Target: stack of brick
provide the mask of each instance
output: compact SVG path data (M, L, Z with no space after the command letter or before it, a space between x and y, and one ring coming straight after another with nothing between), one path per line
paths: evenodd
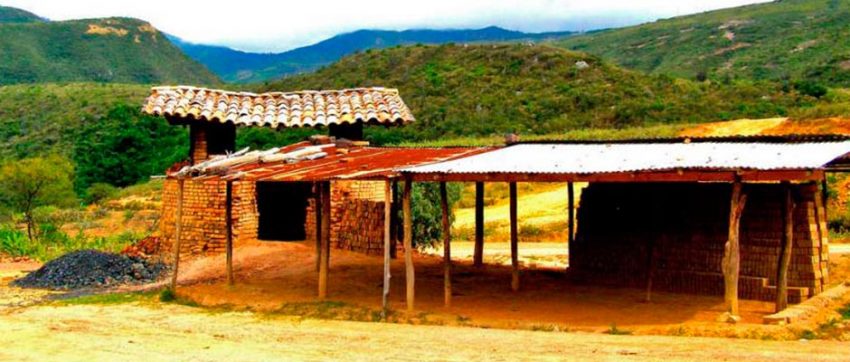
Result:
M225 252L226 240L226 182L218 179L195 180L187 179L184 183L181 234L181 256L206 255ZM258 216L256 207L255 184L251 182L233 182L233 205L232 212L234 245L241 245L256 239ZM178 179L167 179L163 187L163 210L160 222L160 233L162 237L162 252L170 255L176 232L176 219L178 188Z
M381 255L383 251L384 203L384 181L333 181L331 185L331 245L336 248L348 250L374 255ZM309 240L315 236L315 198L310 198L306 209L307 215L305 223L305 230Z
M570 248L570 273L579 281L638 287L644 287L652 264L653 288L660 290L716 295L723 294L723 279L720 267L728 231L729 185L717 184L593 184L583 191L578 216L577 238ZM745 186L748 199L741 221L741 275L739 288L742 298L772 301L775 297L775 281L783 230L780 213L783 191L777 184L759 184ZM828 265L825 228L822 208L818 213L814 200L820 191L813 185L794 185L798 199L794 215L794 241L788 277L789 301L798 302L822 291L826 281Z

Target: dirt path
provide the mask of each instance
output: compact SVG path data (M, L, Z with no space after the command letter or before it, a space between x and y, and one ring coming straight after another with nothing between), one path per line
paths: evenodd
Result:
M312 320L283 317L261 318L251 312L229 313L210 313L200 309L174 305L148 304L126 304L107 306L45 306L0 310L0 346L0 360L147 360L240 361L269 360L433 360L456 361L479 360L613 360L657 361L692 360L726 360L841 361L846 359L850 344L824 341L777 342L704 338L641 336L618 336L576 333L516 331L471 328Z

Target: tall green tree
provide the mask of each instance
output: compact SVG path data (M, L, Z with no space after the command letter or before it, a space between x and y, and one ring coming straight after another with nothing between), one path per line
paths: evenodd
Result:
M49 205L68 206L76 201L72 181L74 170L70 161L60 156L53 155L45 157L37 157L5 162L0 169L0 201L7 207L17 212L23 213L29 240L33 242L36 231L36 224L32 213L37 207Z
M188 137L185 129L170 125L162 118L142 115L137 106L118 104L107 113L107 119L88 125L76 141L73 152L73 159L77 167L77 177L74 188L82 195L90 185L97 183L106 183L120 187L132 185L152 175L160 174L172 164L188 156Z

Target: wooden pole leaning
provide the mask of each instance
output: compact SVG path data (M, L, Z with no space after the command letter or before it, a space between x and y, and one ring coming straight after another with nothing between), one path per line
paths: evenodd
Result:
M450 307L452 298L452 288L451 275L452 271L451 250L451 236L449 212L446 184L445 182L440 182L440 200L442 215L442 230L443 238L444 260L444 301L445 307Z
M509 182L510 204L510 242L511 254L512 276L511 286L513 291L518 291L520 285L518 255L518 236L517 213L517 186L515 182Z
M393 200L392 191L394 182L388 179L385 183L384 198L384 226L383 275L382 311L382 318L386 319L389 308L389 298L391 278L390 271L390 266L392 250L391 242L394 238L392 234L392 208Z
M314 182L314 194L315 228L315 264L316 272L319 272L321 263L322 230L322 201L321 197L322 193L322 182Z
M172 248L173 253L172 276L170 288L172 291L176 291L178 275L181 243L182 220L184 185L184 178L178 178L177 205L175 219L175 239Z
M233 181L229 180L226 183L226 210L225 214L226 222L226 260L227 282L228 286L234 286L233 261L233 231L232 212L233 194L232 196Z
M791 184L787 182L782 182L783 199L782 214L783 235L779 261L778 263L776 281L777 281L775 311L779 312L787 307L788 270L792 254L793 238L793 231L794 227L793 222L794 203Z
M405 178L402 199L402 205L404 217L403 227L404 229L403 242L405 257L406 294L407 311L413 312L415 305L415 272L413 263L412 222L411 196L412 188L412 182L409 176Z

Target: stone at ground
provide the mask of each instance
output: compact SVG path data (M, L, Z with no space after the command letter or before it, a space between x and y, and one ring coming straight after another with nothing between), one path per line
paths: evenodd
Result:
M39 269L13 282L16 286L65 290L89 287L103 287L129 283L134 284L149 282L158 278L166 268L164 264L139 258L90 250L83 250L70 253L47 263Z

